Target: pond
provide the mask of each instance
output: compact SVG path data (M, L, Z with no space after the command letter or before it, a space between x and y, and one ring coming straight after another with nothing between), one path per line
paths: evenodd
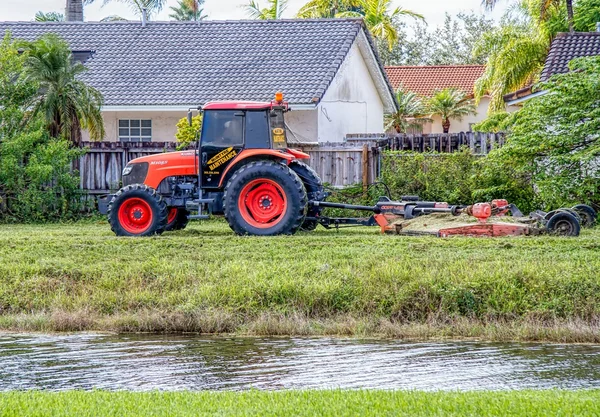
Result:
M0 334L0 390L31 389L62 390L68 389L149 390L237 390L322 389L331 388L362 389L472 390L537 389L558 388L571 389L600 387L600 346L521 343L436 342L413 343L390 340L327 338L289 338L138 335L79 334Z

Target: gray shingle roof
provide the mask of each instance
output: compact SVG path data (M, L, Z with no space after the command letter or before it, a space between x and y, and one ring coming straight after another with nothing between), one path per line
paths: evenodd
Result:
M600 32L576 32L574 33L559 33L553 41L541 75L541 81L546 81L553 75L568 72L568 64L572 59L580 57L600 55Z
M85 63L89 70L84 76L87 82L102 92L107 106L135 105L199 105L211 100L271 100L275 91L283 91L287 100L294 105L316 103L321 99L357 36L363 27L362 21L354 19L332 19L326 20L164 22L150 22L144 28L139 22L80 23L0 22L0 34L9 29L15 38L34 39L45 33L55 32L66 40L73 50L92 50L96 53ZM377 63L391 93L381 62ZM365 31L372 49L373 44L369 34Z

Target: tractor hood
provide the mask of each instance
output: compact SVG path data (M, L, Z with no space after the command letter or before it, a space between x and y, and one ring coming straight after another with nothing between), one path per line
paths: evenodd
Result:
M157 189L163 179L172 176L176 176L197 175L197 168L198 162L196 156L198 151L192 150L184 151L164 153L145 156L134 159L127 164L127 167L137 164L147 164L148 169L144 184Z

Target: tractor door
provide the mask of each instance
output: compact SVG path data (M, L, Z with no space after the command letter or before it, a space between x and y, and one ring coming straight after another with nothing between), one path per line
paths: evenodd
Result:
M236 156L240 153L243 148L244 142L244 134L245 112L237 110L206 110L203 115L200 156L201 183L203 188L217 188L223 172Z

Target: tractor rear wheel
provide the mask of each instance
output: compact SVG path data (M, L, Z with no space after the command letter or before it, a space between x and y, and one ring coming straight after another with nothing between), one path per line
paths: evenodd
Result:
M546 225L546 230L551 234L559 236L579 236L580 230L580 224L579 220L572 214L566 211L557 211L548 221Z
M290 168L300 177L306 189L308 201L324 201L326 197L321 179L315 171L311 167L304 163L299 161L292 161L290 164ZM305 219L300 228L301 230L310 231L315 230L318 224L316 220ZM312 217L312 218L320 216L323 209L321 206L310 206L307 211L306 217Z
M265 236L295 233L303 222L306 203L306 191L298 175L286 166L273 161L264 160L252 162L239 168L228 181L224 194L224 211L225 217L233 231L240 235L258 235Z
M168 210L167 224L165 227L165 231L170 231L181 230L185 228L189 222L188 217L189 213L186 209L174 207L169 207Z
M167 207L163 199L153 188L140 184L133 184L125 187L118 191L112 199L108 207L108 217L111 228L114 233L119 236L147 236L157 234L161 234L165 229L167 222Z

